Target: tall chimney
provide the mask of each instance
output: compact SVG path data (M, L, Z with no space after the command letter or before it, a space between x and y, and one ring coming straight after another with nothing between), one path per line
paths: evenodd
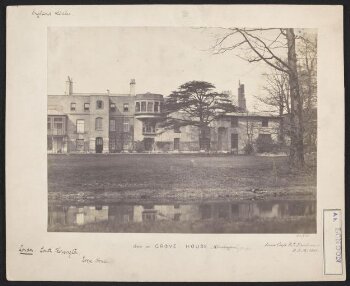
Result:
M130 82L130 96L135 96L135 86L136 84L135 79L131 79Z
M66 90L65 94L68 95L72 95L73 93L73 81L71 77L70 79L69 75L66 82Z
M238 95L238 106L242 111L246 111L246 101L245 97L244 84L241 84L239 80Z

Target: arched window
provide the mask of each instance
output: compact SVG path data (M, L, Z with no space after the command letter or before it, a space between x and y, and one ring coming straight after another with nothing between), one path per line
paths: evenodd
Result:
M96 109L103 109L103 101L101 100L97 100L96 103Z
M102 130L102 119L103 118L100 117L96 118L95 123L95 129L98 130Z

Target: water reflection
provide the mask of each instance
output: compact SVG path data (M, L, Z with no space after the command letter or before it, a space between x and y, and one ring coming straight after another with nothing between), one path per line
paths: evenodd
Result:
M162 222L169 222L168 224L164 224L162 229L157 229L157 232L176 232L169 229L177 224L183 222L216 222L214 221L226 222L263 221L269 221L272 225L275 219L286 219L290 221L303 218L314 217L315 223L316 203L313 201L298 201L268 202L262 201L260 202L207 203L189 204L149 204L137 205L125 204L86 206L49 206L48 224L50 229L54 231L65 231L65 227L77 227L76 231L80 231L79 226L94 224L108 223L95 230L97 232L103 232L105 228L115 227L114 231L128 232L128 228L122 227L117 228L117 226L132 224L135 226L150 223L161 225ZM132 228L132 232L140 232L145 231L143 228ZM200 231L209 232L215 232L215 230L202 228ZM211 224L205 227L213 228L216 224ZM197 231L192 229L193 233ZM263 228L260 232L264 232Z

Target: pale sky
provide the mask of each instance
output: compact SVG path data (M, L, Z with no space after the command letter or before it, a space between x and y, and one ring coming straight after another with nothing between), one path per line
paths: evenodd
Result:
M93 92L102 93L109 89L111 93L128 93L130 78L136 78L136 93L154 92L166 96L185 82L193 80L202 80L210 82L216 86L217 91L230 90L236 95L239 81L245 84L245 90L248 110L253 111L256 100L253 96L262 92L261 88L264 83L261 74L269 70L266 65L259 63L249 63L237 57L234 52L229 52L219 55L214 55L208 50L214 42L212 30L191 28L133 27L102 27L98 28L90 27L68 27L57 27L48 29L48 94L64 94L67 75L73 78L75 93Z

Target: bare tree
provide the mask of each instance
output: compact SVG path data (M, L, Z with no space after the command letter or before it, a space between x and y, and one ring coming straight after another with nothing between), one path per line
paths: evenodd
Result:
M217 38L213 48L215 54L224 53L228 51L239 50L239 57L251 63L256 62L263 62L276 70L288 75L291 108L290 113L290 135L291 139L290 150L290 161L292 166L299 167L304 166L304 152L303 135L304 131L303 120L303 104L301 94L299 88L299 82L297 61L296 48L296 37L293 28L281 29L272 28L270 29L230 28L221 30L224 32Z
M304 129L305 127L304 137L305 145L309 151L315 151L317 144L317 99L317 39L315 35L311 33L304 32L300 37L298 44L298 68L300 89L303 102L304 118Z
M267 73L263 74L266 83L263 89L266 93L255 96L260 102L269 107L270 111L274 113L278 113L281 119L279 127L279 143L284 146L285 142L285 128L287 127L285 123L282 119L284 115L289 115L291 111L290 105L289 82L288 75L285 73L278 71L280 70L271 69L271 73Z

